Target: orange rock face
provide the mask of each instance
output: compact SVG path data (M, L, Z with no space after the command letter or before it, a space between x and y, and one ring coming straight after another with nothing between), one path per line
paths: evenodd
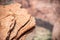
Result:
M19 37L21 36L22 34L24 34L26 31L30 30L32 28L35 26L35 20L34 17L33 17L30 14L28 14L28 11L25 9L24 8L20 8L21 6L19 3L16 3L14 2L14 3L8 5L0 5L0 40L17 40L17 39L19 40L20 39ZM19 38L19 39L18 38Z

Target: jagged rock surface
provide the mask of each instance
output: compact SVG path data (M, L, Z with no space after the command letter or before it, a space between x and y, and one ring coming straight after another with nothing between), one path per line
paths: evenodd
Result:
M27 31L34 27L35 25L35 21L34 17L32 17L29 13L28 15L28 11L26 9L22 8L19 8L22 6L18 3L11 3L13 4L5 5L0 5L0 40L17 40L21 39L19 37ZM19 38L20 39L18 39L18 38Z

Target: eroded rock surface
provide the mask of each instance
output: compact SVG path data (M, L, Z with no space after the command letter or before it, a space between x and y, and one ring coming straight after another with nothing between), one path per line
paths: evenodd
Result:
M20 38L19 37L27 31L34 27L35 25L35 21L34 17L31 16L26 9L22 8L19 8L22 6L18 3L14 3L16 2L13 3L8 5L0 5L0 40L20 40Z

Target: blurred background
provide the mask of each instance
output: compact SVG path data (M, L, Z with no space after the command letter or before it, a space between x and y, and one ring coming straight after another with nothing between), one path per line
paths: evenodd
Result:
M60 2L56 0L14 0L17 2L21 4L22 5L21 8L26 8L28 10L29 14L30 14L36 18L36 26L35 30L31 33L29 35L26 39L27 40L51 40L52 38L52 31L54 24L56 21L56 13L55 15L57 7L59 5L56 5Z
M60 16L59 17L60 13L59 15L60 11L59 12L60 8L60 4L59 6L60 1L56 0L13 0L21 4L21 8L24 8L28 10L28 13L35 17L36 23L35 29L33 30L34 31L29 34L28 35L26 38L26 40L52 40L52 30L55 23L59 20Z

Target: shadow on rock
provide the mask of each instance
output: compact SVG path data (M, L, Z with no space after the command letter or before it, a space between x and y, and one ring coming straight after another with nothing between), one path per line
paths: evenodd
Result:
M36 25L40 27L43 27L51 31L52 31L53 25L48 22L41 19L36 18Z

